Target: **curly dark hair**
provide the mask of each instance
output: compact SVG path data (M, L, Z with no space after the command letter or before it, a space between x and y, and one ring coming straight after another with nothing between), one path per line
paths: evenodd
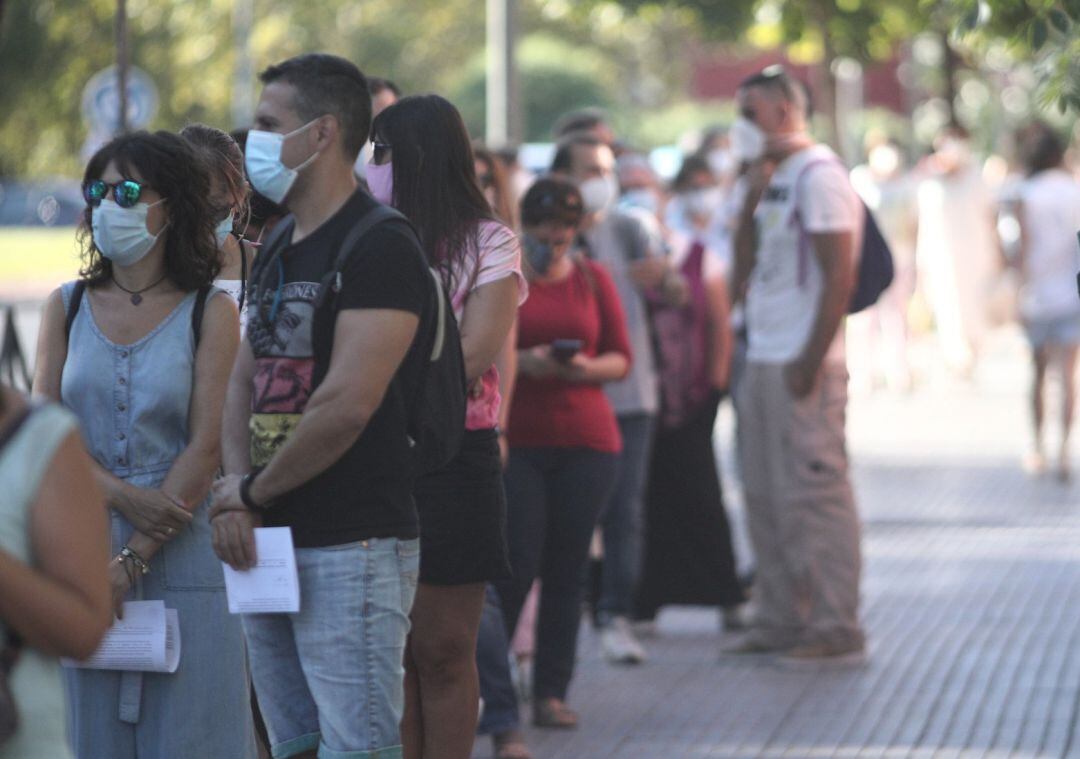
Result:
M215 221L209 198L210 182L205 164L189 141L165 130L152 133L140 131L118 136L96 152L87 165L82 186L101 177L110 162L114 162L122 176L130 178L136 170L143 180L167 199L165 206L169 222L164 231L166 273L171 282L181 290L192 291L211 284L220 271L220 259L214 236ZM88 205L84 212L79 236L83 265L79 275L91 286L102 283L112 278L112 262L102 255L94 242L92 232L92 210Z

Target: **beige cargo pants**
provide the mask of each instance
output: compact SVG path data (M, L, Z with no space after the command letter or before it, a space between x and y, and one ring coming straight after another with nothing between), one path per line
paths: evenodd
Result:
M849 477L845 435L848 374L843 364L825 365L810 396L796 401L786 387L782 365L750 363L737 398L739 451L749 528L757 564L753 597L758 608L756 623L761 633L800 643L820 642L844 646L864 643L858 616L861 563L860 525Z

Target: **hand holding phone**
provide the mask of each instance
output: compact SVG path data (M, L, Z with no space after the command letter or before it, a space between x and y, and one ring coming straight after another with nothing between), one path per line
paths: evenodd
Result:
M555 339L551 345L551 354L554 359L560 363L567 364L580 352L583 347L583 341L579 339Z

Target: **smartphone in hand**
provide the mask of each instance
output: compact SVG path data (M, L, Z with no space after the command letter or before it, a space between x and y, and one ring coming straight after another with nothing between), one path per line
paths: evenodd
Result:
M579 339L556 339L551 343L552 356L555 360L561 363L569 363L581 350L583 346L583 341Z

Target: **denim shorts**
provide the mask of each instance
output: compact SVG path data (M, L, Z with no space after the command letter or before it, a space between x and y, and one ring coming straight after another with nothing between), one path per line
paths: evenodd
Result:
M401 755L400 723L404 707L403 656L419 569L419 540L370 539L338 546L296 549L301 595L301 611L296 614L244 615L244 623L255 690L268 730L274 759L282 759L317 748L319 758L398 759Z

